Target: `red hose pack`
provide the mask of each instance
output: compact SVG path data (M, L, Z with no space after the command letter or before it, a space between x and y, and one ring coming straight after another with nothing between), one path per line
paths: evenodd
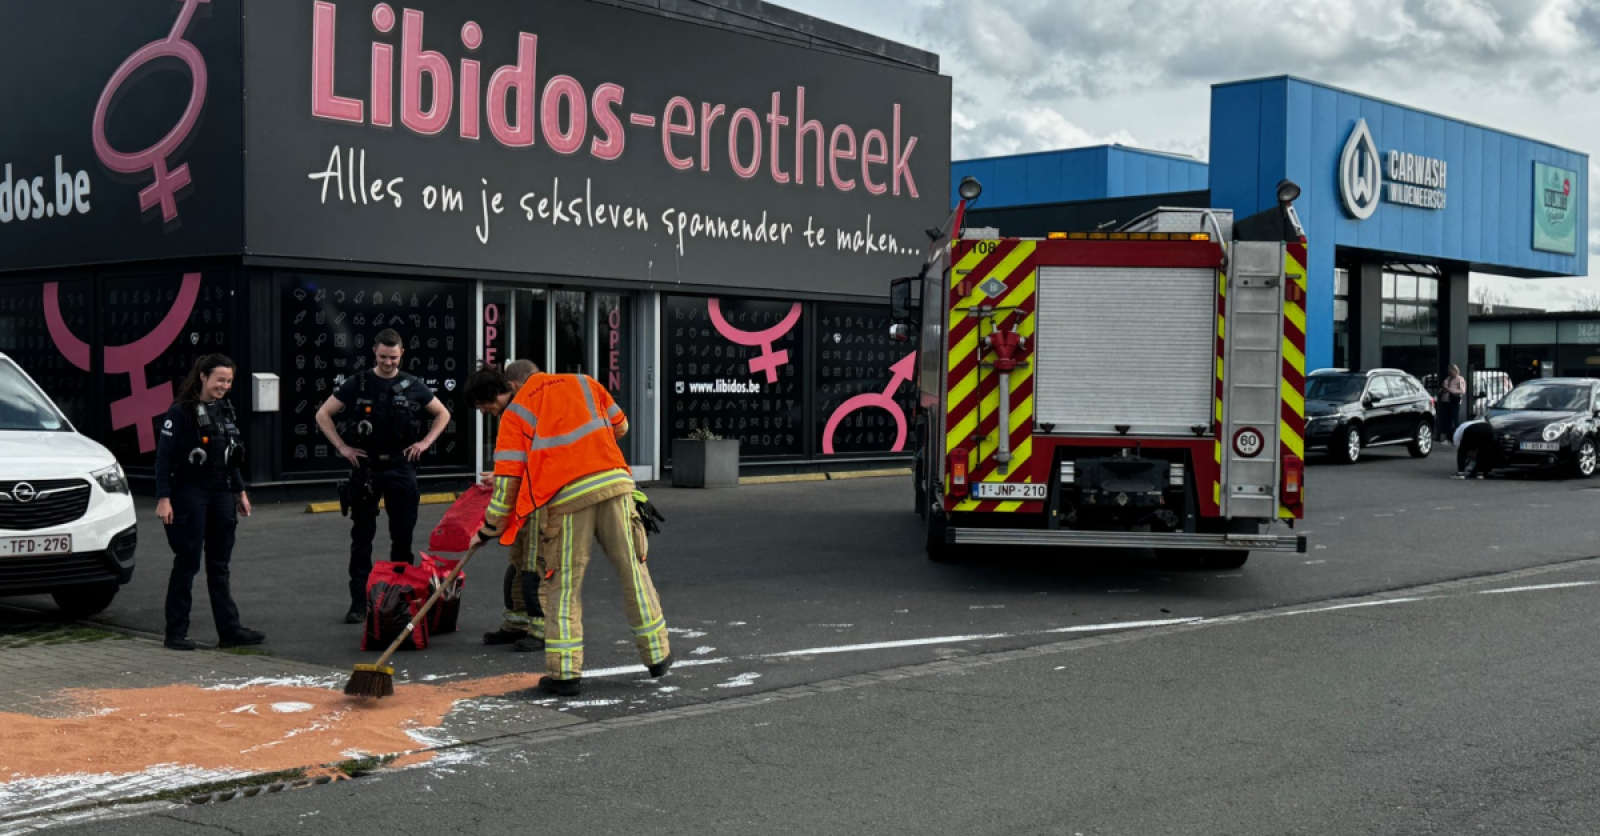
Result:
M476 483L458 497L432 532L429 543L430 550L436 552L461 553L468 549L474 535L481 529L486 511L492 497L493 488Z

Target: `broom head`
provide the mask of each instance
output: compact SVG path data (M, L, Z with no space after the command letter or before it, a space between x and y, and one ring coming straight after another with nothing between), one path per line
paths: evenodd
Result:
M344 689L345 694L351 696L379 698L394 695L393 675L395 669L390 665L357 664Z

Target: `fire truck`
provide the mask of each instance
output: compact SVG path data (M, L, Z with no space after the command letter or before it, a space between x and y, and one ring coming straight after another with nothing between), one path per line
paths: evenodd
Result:
M916 342L915 507L924 520L928 555L937 562L964 558L970 547L1057 546L1105 549L1149 549L1199 568L1237 568L1257 552L1305 552L1306 540L1291 530L1303 515L1306 243L1293 203L1300 188L1287 179L1278 185L1278 205L1236 222L1228 210L1160 207L1110 230L1052 232L1042 238L1003 237L996 229L965 227L967 208L982 186L968 177L960 185L961 200L944 226L928 230L934 241L920 275L895 280L890 287L894 339Z

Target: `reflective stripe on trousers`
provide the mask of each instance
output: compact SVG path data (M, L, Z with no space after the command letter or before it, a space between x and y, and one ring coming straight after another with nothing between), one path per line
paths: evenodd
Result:
M663 660L670 652L665 622L657 593L645 564L639 561L634 537L632 496L624 495L572 513L553 516L540 532L541 556L554 573L541 587L540 594L546 616L547 674L556 679L579 678L583 665L583 643L581 590L593 543L597 538L613 565L622 586L625 613L633 632L640 661L649 666Z

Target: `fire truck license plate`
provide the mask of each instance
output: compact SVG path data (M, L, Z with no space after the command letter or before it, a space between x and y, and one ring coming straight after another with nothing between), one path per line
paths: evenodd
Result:
M0 538L0 557L60 554L70 553L72 549L72 535L57 535L55 536Z
M974 498L982 500L1043 500L1047 498L1047 485L1027 483L975 483L973 487Z

